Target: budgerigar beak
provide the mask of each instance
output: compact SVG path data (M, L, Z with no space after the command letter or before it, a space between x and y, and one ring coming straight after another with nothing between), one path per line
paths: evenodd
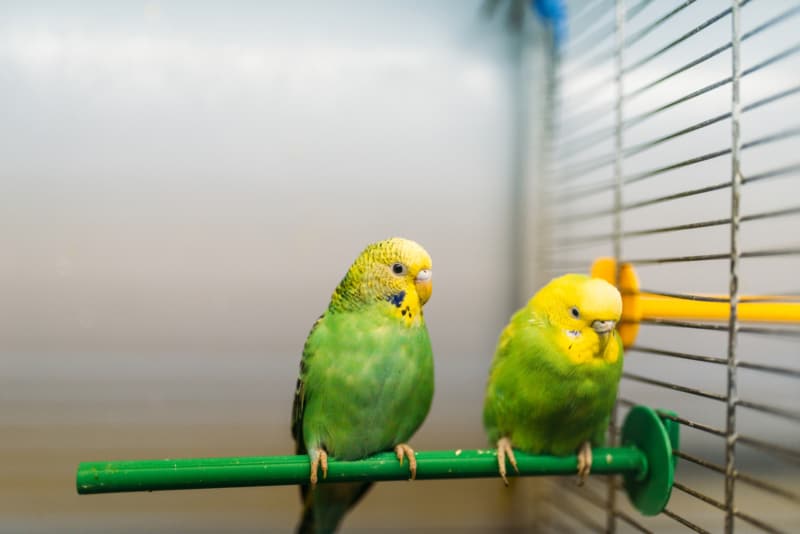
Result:
M616 322L612 320L597 320L592 322L591 326L599 335L607 334L612 331L615 327Z
M420 270L415 279L416 290L420 300L421 304L425 304L431 296L432 290L432 270L428 269Z

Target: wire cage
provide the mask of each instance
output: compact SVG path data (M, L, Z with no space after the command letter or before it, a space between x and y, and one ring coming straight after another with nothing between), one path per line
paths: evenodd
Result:
M507 2L513 24L511 95L514 118L510 230L510 296L519 304L547 279L565 272L593 272L614 281L623 293L623 336L627 349L618 405L612 419L609 444L587 485L578 488L570 475L547 480L551 490L526 507L547 507L536 528L543 531L658 532L692 530L698 532L795 531L800 525L800 399L798 355L800 347L800 259L798 185L800 162L794 148L800 135L800 44L791 32L800 20L800 3L744 0L589 0L570 4L570 40L559 44L534 24L527 0ZM77 488L80 493L298 484L307 481L308 458L296 456L86 462L78 467ZM645 477L654 464L620 429L638 404L661 409L651 417L667 442L660 462L669 466L669 484L656 516L644 516L627 500L621 474ZM420 479L497 476L493 450L419 451ZM332 480L402 480L409 474L389 453L356 462L331 462ZM574 459L521 457L521 475L575 473ZM501 3L488 0L489 12Z
M545 57L548 75L535 118L530 149L538 166L527 173L535 190L537 239L527 257L537 265L539 282L564 271L587 272L595 259L607 255L637 271L642 293L661 298L724 306L724 316L666 313L637 316L639 334L628 348L615 421L620 421L631 405L643 403L676 411L683 432L672 499L661 516L640 517L621 496L617 477L596 477L583 489L566 480L554 482L552 523L560 530L742 532L783 532L800 528L800 423L797 355L800 351L797 274L800 263L797 138L800 134L797 111L800 107L800 46L792 32L800 20L797 2L598 0L571 4L570 41ZM745 307L757 301L789 306L789 316L772 318L746 313ZM619 431L612 422L611 442Z

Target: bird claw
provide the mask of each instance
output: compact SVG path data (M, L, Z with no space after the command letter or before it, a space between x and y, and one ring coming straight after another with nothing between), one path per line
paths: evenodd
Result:
M577 482L578 486L582 486L590 473L593 459L590 441L586 441L581 446L577 454L578 466L578 480Z
M311 463L310 482L312 487L318 483L318 470L321 465L323 475L323 479L327 478L328 464L328 456L325 450L321 449L317 449L315 452L314 457Z
M414 450L408 445L403 443L404 444L398 444L394 449L396 455L402 467L402 465L405 457L408 457L409 464L409 468L411 475L410 480L415 480L416 477L417 463Z
M506 456L509 462L517 473L520 474L511 444L510 438L504 437L497 441L497 457L499 473L502 478L505 485L508 486L509 484L506 474L507 474L506 465Z

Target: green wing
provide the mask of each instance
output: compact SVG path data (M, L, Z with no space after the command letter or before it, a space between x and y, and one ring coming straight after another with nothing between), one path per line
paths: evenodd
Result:
M303 422L305 399L305 384L304 380L307 368L307 359L309 352L309 342L312 338L315 331L326 315L324 314L317 319L312 327L303 349L303 353L300 364L300 370L296 385L293 403L291 422L291 434L295 441L295 453L299 455L307 453L303 437Z
M584 441L591 441L598 446L601 442L614 401L621 371L622 356L615 363L601 366L574 365L556 351L550 330L537 324L532 314L523 310L516 314L501 336L488 381L484 410L484 424L491 443L495 443L500 437L509 436L516 447L534 453L570 454Z

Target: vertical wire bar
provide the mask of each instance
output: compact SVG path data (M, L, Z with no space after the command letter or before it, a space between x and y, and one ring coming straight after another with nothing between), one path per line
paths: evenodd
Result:
M615 181L613 207L613 253L616 265L615 280L615 285L619 287L619 270L622 253L621 246L622 224L622 177L623 155L623 134L622 130L623 116L623 60L625 9L625 0L615 0L615 77L616 93L615 97L614 154L614 177ZM616 532L617 513L616 506L616 477L612 475L607 478L607 505L606 532L612 534ZM615 402L610 419L610 430L609 442L610 446L615 446L617 441L618 406Z
M731 14L732 100L731 122L732 126L731 153L730 278L730 304L727 357L727 388L726 411L725 455L725 533L732 534L734 529L735 507L734 491L735 481L736 407L738 401L737 382L737 367L738 293L738 267L740 251L739 237L741 184L742 180L740 164L741 141L740 134L740 81L741 75L740 52L740 9L739 0L731 0Z

